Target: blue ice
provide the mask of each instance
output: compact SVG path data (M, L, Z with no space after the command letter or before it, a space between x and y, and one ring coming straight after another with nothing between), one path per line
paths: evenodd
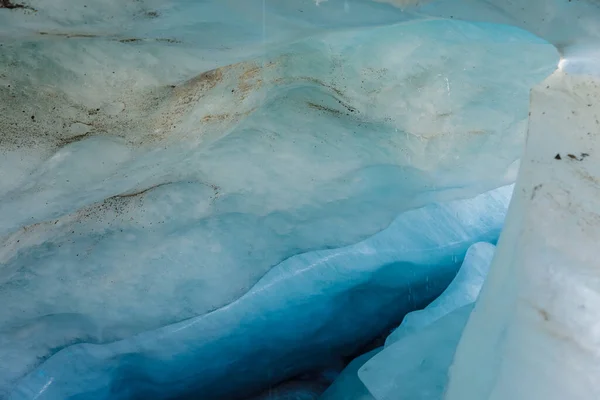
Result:
M29 8L0 11L0 397L15 400L166 399L187 395L205 400L265 396L264 388L309 371L327 369L362 350L363 345L400 324L405 314L429 306L407 316L375 358L355 361L343 375L365 397L389 398L391 392L412 393L422 387L401 387L397 376L414 372L385 366L403 351L430 361L436 378L427 397L438 394L444 369L484 275L492 247L500 232L512 188L488 191L514 182L525 138L530 88L550 74L579 37L598 36L592 6L585 1L367 0L289 1L249 0L25 1ZM278 387L280 396L314 396L321 388L292 381ZM348 395L343 379L337 381L326 396ZM442 297L438 297L452 279L466 254L465 266ZM439 353L421 353L424 343Z
M446 315L464 306L474 303L477 298L485 280L495 252L495 245L488 243L483 242L472 245L468 250L462 265L457 275L443 293L423 310L412 312L405 316L401 325L389 335L386 341L386 347L409 334L417 332L427 326Z
M195 395L204 399L243 398L273 382L280 381L305 371L323 368L358 350L357 343L364 343L389 326L398 317L414 309L424 307L438 296L454 277L469 247L479 241L495 242L501 229L512 191L510 185L470 199L435 204L401 214L386 230L358 244L333 250L316 251L292 257L271 270L245 295L228 305L205 315L104 345L75 344L56 353L21 380L11 394L10 399L120 399L133 398L160 399L186 395Z
M470 246L458 273L442 294L422 310L412 312L406 315L401 325L388 336L384 346L361 356L352 361L320 399L323 400L441 400L446 385L448 369L452 361L459 339L486 277L495 251L495 245L485 242L479 242Z

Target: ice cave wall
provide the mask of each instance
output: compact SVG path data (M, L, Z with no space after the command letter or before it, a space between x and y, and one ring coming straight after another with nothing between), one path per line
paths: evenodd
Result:
M600 397L600 390L596 378L599 364L598 319L599 315L597 242L600 235L599 173L600 164L594 155L599 148L600 79L593 76L575 76L558 71L532 92L531 118L526 156L523 162L512 205L488 282L459 347L447 395L447 399L590 399Z
M600 163L594 155L599 151L600 113L600 43L598 39L600 15L597 2L564 2L559 9L564 12L554 23L544 28L544 22L529 23L528 30L536 32L557 45L563 55L558 70L532 91L527 144L512 205L488 281L459 346L446 396L448 400L503 399L590 399L600 397L600 387L597 382L599 349L598 334L598 254L596 244L600 235L599 190ZM552 9L550 4L540 10L539 15L546 17ZM572 3L582 8L571 13L568 7ZM580 11L590 13L585 18Z
M391 328L389 324L409 311L423 307L448 285L471 244L480 241L494 242L499 234L512 192L510 185L470 199L432 205L401 214L386 230L360 243L344 248L306 253L290 258L272 269L247 293L234 302L211 313L107 344L75 344L62 349L21 379L11 391L11 399L62 399L66 398L115 399L145 398L149 399L198 398L215 400L244 398L271 383L334 364L337 358L352 355L358 344L373 339L372 334ZM13 333L37 345L29 348L4 347L3 357L11 360L2 376L22 374L24 361L35 360L51 341L63 339L65 334L78 334L76 321L63 321L55 337L48 333L53 321L39 321Z
M593 43L598 36L597 4L583 1L518 2L488 1L392 2L401 7L368 1L287 2L237 1L52 2L31 1L24 10L0 10L2 139L0 215L2 219L2 303L11 305L2 311L5 344L10 348L16 331L39 359L26 362L18 377L61 348L77 342L107 343L218 309L247 292L274 265L295 254L354 243L384 228L400 212L437 201L469 197L513 180L526 126L529 88L556 69L558 54L551 45L507 25L517 25L555 44L563 58L562 65L570 74L592 72ZM498 370L493 368L479 386L468 387L460 381L461 371L484 370L499 357L477 348L478 315L491 315L499 293L485 297L471 322L459 351L449 396L464 396L470 390L490 391ZM56 333L58 343L32 342L37 326ZM565 166L571 165L569 153L592 164L593 150L566 150ZM499 333L512 317L506 309L495 330ZM52 377L41 376L38 393ZM576 98L580 84L568 87ZM495 270L504 268L497 260Z

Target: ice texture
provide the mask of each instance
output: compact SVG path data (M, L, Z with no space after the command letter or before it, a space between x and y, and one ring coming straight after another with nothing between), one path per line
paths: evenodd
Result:
M600 79L593 76L576 76L558 71L532 91L531 119L526 152L509 214L487 282L458 349L447 395L447 400L505 399L526 400L591 399L600 397L600 387L596 378L600 372L600 360L598 342L599 300L597 243L600 238L598 180L600 173L598 131L600 111Z
M399 399L422 400L441 400L446 386L448 369L452 361L457 344L486 276L494 254L495 246L485 242L472 244L468 251L462 265L454 279L442 294L424 309L407 314L402 323L387 339L384 347L376 349L353 360L321 398L321 400L386 400Z
M0 387L7 388L58 351L80 343L95 345L114 343L219 310L238 300L275 266L297 254L352 245L382 230L400 213L440 201L467 198L513 181L525 132L529 88L552 71L559 59L555 47L524 31L503 25L437 20L396 23L407 18L401 10L371 1L351 2L343 16L333 13L332 3L301 2L295 6L255 2L155 2L74 4L31 1L28 9L0 9L0 84L1 108L0 251L0 356L3 360Z
M457 275L441 295L423 310L412 312L405 316L402 323L393 333L389 335L386 341L386 347L399 340L405 335L417 332L427 326L446 315L464 306L475 303L488 272L495 250L495 245L488 243L483 242L472 245L468 250L462 265Z
M299 380L295 380L270 388L260 395L248 400L318 400L323 392L327 387L327 385L323 383Z
M376 400L358 377L358 371L364 364L380 352L383 348L377 348L354 359L349 364L340 374L330 387L329 387L318 400Z
M361 367L358 373L361 380L376 400L442 400L447 385L449 368L453 361L456 349L465 326L473 308L473 303L455 310L417 331L406 335L391 344Z
M545 121L532 138L540 157L525 161L536 177L522 176L512 218L487 291L462 340L448 392L449 400L596 398L599 390L590 377L597 376L595 273L596 199L597 80L584 75L599 73L599 6L593 0L296 0L132 0L0 1L0 368L0 396L24 399L168 398L200 389L217 398L228 390L258 390L352 351L354 347L443 289L470 243L490 239L470 231L452 260L440 253L410 265L386 290L380 290L376 270L387 271L388 255L362 254L364 266L352 262L335 268L372 271L345 283L339 274L326 287L309 263L340 252L386 228L398 214L434 203L469 198L515 180L528 120L530 87L560 69L532 101L532 122ZM309 323L321 319L310 340L300 341L307 323L293 335L296 313ZM435 245L456 250L439 222L427 235L437 235ZM530 297L550 322L537 326L536 314L518 302ZM563 164L533 168L549 154ZM554 100L539 100L546 87ZM480 218L462 224L481 228ZM274 365L282 368L276 375L265 374ZM546 214L558 216L555 223L546 222ZM419 292L408 302L407 290Z
M367 342L407 312L425 306L441 293L455 275L469 247L477 241L494 241L501 229L512 191L510 185L469 199L431 205L401 214L385 231L350 247L312 252L292 257L272 269L245 295L226 306L205 315L108 344L76 344L59 351L18 382L9 399L51 399L84 398L88 399L169 398L185 395L195 395L204 399L240 398L268 385L294 376L308 370L323 368L342 356L348 356L358 350L357 344ZM2 349L4 358L12 361L3 366L3 376L23 367L24 355L36 355L14 347ZM23 343L42 343L47 336L30 329L20 335L34 334Z
M469 248L459 272L445 291L423 310L410 313L405 317L402 323L386 340L385 347L376 355L365 362L358 372L361 381L376 400L410 399L415 400L441 400L447 383L448 370L453 359L458 342L486 276L494 254L495 246L490 243L475 243Z

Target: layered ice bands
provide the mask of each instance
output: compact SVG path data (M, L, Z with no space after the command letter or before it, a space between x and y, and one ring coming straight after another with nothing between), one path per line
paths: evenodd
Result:
M55 0L0 0L0 399L232 399L319 395L330 378L305 379L341 367L406 318L378 355L353 361L327 394L349 394L344 381L361 396L391 399L414 390L397 383L419 370L391 366L404 350L431 361L436 383L423 394L437 400L550 400L598 398L597 285L598 134L600 6L593 0L248 0ZM436 300L455 274L470 245L479 241L496 242L511 189L490 190L512 183L523 164L509 220L481 298L470 318L470 306L447 315L450 310L470 303L477 297L484 270L461 276ZM444 373L460 340L449 381ZM477 265L486 265L491 254L478 253ZM529 133L526 156L522 157L528 123Z
M398 323L397 318L416 308L422 308L445 288L453 277L469 246L478 241L494 241L501 229L513 187L506 187L466 200L432 205L402 214L384 231L363 242L346 248L308 253L290 258L269 271L249 292L236 301L209 314L105 345L79 344L67 347L45 361L17 384L10 399L60 399L75 398L98 399L166 399L186 395L204 399L244 398L272 382L277 382L304 372L322 368L358 350L355 344L367 342L381 331ZM26 351L18 348L6 369L17 368ZM39 337L29 337L26 343L42 343L49 334L40 332ZM3 349L3 360L11 350Z

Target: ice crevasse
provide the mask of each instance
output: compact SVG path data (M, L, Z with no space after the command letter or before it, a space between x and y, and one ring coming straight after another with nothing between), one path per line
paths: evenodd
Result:
M16 399L326 399L537 400L600 398L597 321L600 310L596 245L600 235L599 144L600 4L591 0L512 1L504 0L373 1L369 0L287 1L256 0L16 1L0 1L0 357L0 399Z

